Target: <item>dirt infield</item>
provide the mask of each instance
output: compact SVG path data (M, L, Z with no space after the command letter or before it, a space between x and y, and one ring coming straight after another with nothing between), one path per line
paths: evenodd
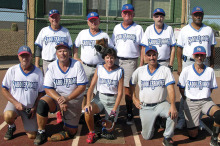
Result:
M134 119L135 123L132 127L125 124L126 121L125 114L126 111L124 98L122 100L120 110L119 118L117 123L118 129L121 133L117 139L113 142L105 140L97 141L94 145L100 146L107 145L114 145L139 146L143 145L156 146L162 145L163 135L164 129L162 128L156 133L152 140L144 140L141 135L141 122L139 118L138 110L135 107L133 111L135 115ZM33 140L28 139L24 131L22 123L20 118L17 119L15 123L17 125L17 129L15 133L15 139L8 141L3 140L4 135L7 130L7 126L4 126L4 121L2 115L3 115L3 111L7 102L0 91L0 146L6 146L11 145L18 146L22 145L29 146L33 145ZM175 130L175 134L173 138L174 142L174 145L189 146L199 145L202 146L209 145L210 139L210 134L204 130L199 132L199 137L196 141L192 141L188 139L186 128L183 131ZM77 136L73 139L68 140L60 142L47 142L43 145L47 146L51 145L55 146L66 145L77 145L81 146L88 145L86 141L88 130L87 125L83 124L79 126L79 136ZM48 137L53 133L60 131L62 127L62 124L56 124L56 120L53 115L51 115L48 123L46 129ZM220 104L220 99L219 97L220 93L220 89L215 89L212 94L212 97L215 103ZM213 119L206 116L204 116L202 120L210 129L213 123ZM180 94L176 85L175 84L176 98L176 104L178 107L179 103ZM0 79L1 83L6 71L7 70L0 70ZM176 82L178 78L178 75L174 71L174 75ZM217 80L218 85L220 85L220 77L218 77ZM3 126L1 130L2 124Z

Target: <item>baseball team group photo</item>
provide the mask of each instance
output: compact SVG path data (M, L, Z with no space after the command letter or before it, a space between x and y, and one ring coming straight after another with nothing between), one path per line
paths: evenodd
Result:
M170 16L168 9L157 7L152 10L152 23L147 25L146 29L134 18L139 11L134 3L123 3L118 12L121 22L115 22L111 33L107 32L101 27L102 22L102 11L88 11L86 18L86 28L80 29L73 39L70 29L61 24L63 12L55 7L49 10L45 17L48 21L47 26L41 28L36 35L33 46L26 43L16 48L17 63L1 71L1 112L0 117L1 145L19 145L20 140L24 145L137 145L162 145L166 146L185 145L202 145L219 146L220 138L219 132L220 124L219 92L218 85L220 81L216 69L218 57L216 53L218 43L215 32L211 26L204 22L206 10L198 4L187 12L190 17L190 21L177 31L165 19Z

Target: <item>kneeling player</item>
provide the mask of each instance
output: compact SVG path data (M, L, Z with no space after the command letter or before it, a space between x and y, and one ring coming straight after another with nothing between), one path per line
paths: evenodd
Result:
M212 133L210 145L217 146L218 146L218 136L220 124L220 109L212 100L210 96L213 89L217 88L217 85L214 70L211 68L204 65L203 63L206 57L206 52L205 48L201 46L198 46L194 48L193 57L195 59L195 63L194 64L187 67L181 72L178 85L182 96L185 100L184 105L184 109L186 121L190 139L196 139L198 134L199 119L201 112L205 114L214 118L213 131L213 135Z
M103 127L101 135L107 139L114 139L113 130L114 129L111 124L117 121L117 119L119 111L119 105L122 97L123 91L123 81L124 77L123 73L123 69L115 64L116 55L116 51L115 50L111 48L107 48L103 54L102 57L104 59L105 63L97 65L97 67L89 89L87 95L87 104L84 109L85 109L86 113L85 114L85 118L89 131L87 141L87 143L93 143L95 139L94 122L93 115L102 111L103 110L105 110L105 115L106 113L105 119L106 119L103 124ZM98 92L92 101L91 103L91 101L92 93L97 82L97 88ZM108 122L108 117L112 118L112 122Z

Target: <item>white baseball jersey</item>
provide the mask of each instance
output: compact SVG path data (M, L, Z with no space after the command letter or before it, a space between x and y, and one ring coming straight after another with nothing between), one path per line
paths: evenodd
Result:
M134 23L125 29L122 25L122 23L115 26L113 31L112 38L113 44L114 44L117 51L117 55L118 57L131 58L138 58L140 55L140 46L143 33L143 28L139 25L133 22Z
M158 60L168 60L170 57L171 50L170 48L174 46L175 46L176 43L172 27L167 25L166 26L165 22L162 30L159 34L155 28L155 24L153 24L148 27L147 27L142 39L141 44L143 45L150 46L148 45L155 46L157 48L158 52Z
M199 30L194 29L191 25L192 24L188 24L188 25L182 28L179 34L177 42L177 46L183 48L183 55L188 56L192 58L193 58L192 53L193 55L193 51L196 46L203 46L206 50L207 57L210 57L211 55L211 46L216 44L216 40L215 39L214 34L211 27L207 26L204 23L202 26Z
M103 65L104 64L101 64L97 65L97 73L98 77L97 84L97 89L100 93L113 94L117 94L118 92L118 87L119 81L121 78L123 74L123 69L120 67L110 72L105 69Z
M178 85L181 88L185 88L185 93L184 93L187 98L194 99L201 99L210 97L211 93L211 89L215 89L217 88L217 84L215 74L213 69L209 67L205 66L204 70L203 72L199 74L196 70L194 64L184 68L180 75Z
M112 48L114 48L114 46L112 42L107 33L106 33L101 30L96 35L92 35L90 31L90 29L83 29L78 35L75 41L75 47L78 48L81 46L81 60L87 64L95 65L100 63L104 62L104 61L101 56L101 54L97 52L94 46L96 44L96 40L100 40L100 39L104 38L108 39L108 46Z
M72 42L70 34L68 30L68 29L65 28L61 26L59 30L56 31L51 28L51 26L46 26L48 27L44 27L40 32L35 42L35 46L36 45L43 49L42 50L41 55L43 60L55 60L57 59L56 55L56 51L55 46L56 46L58 42L64 42L68 43L69 46L72 47Z
M34 105L36 98L38 97L38 93L44 91L43 86L43 76L42 71L38 68L34 66L33 70L26 74L22 69L20 65L21 64L19 64L9 68L2 82L2 87L8 89L12 96L20 103L26 108L32 108Z
M171 84L175 84L175 81L173 76L169 68L165 66L158 64L158 68L152 73L150 73L148 65L145 65L136 69L132 76L131 80L131 84L133 85L137 83L138 83L139 87L139 96L140 102L149 103L157 103L166 100L167 94L167 89L166 87Z
M48 67L48 71L46 73L44 81L44 88L53 89L61 95L63 96L67 96L71 94L77 86L82 85L86 85L88 82L85 72L80 62L73 59L70 59L70 65L67 71L65 72L62 71L59 66L58 61L60 60L56 60L51 63ZM83 94L82 94L77 97L78 98L82 97Z

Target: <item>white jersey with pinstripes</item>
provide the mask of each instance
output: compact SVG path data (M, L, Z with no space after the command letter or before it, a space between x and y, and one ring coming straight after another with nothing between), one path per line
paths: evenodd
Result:
M218 87L217 84L215 75L214 70L210 67L205 66L205 67L202 73L198 73L195 68L194 64L192 65L190 65L184 68L180 75L178 85L181 88L185 88L185 93L184 93L187 98L194 99L200 99L209 98L211 94L211 89L215 89Z
M12 96L20 103L26 108L32 108L34 105L35 101L38 96L38 93L44 91L43 86L43 76L42 71L38 68L34 66L33 70L28 73L25 73L22 69L20 65L21 64L19 64L9 68L2 82L2 87L8 89Z
M99 40L103 38L107 38L108 40L108 46L112 48L114 48L113 44L107 33L106 33L101 30L95 35L92 35L90 31L90 29L83 29L78 35L75 41L75 47L78 48L81 46L81 60L87 64L96 65L100 63L104 62L104 61L101 56L101 54L97 52L94 46L96 44L96 40Z
M158 51L158 60L168 60L170 57L171 49L170 49L173 45L174 47L176 43L172 27L164 23L162 31L159 34L155 28L155 24L153 24L148 27L147 27L142 39L141 44L144 45L149 46L149 45L153 46L157 46L156 47Z
M108 71L104 68L104 64L101 64L97 65L97 74L98 78L97 83L97 89L100 93L111 94L117 94L118 92L118 87L119 81L121 78L123 74L123 69L120 67L118 67L118 68L114 70L109 72L110 71Z
M56 60L51 63L48 67L48 71L46 73L44 81L44 88L53 89L61 95L63 96L67 96L71 94L79 85L86 85L88 82L85 72L80 62L73 59L70 59L70 63L69 67L66 72L62 71L59 66L59 60ZM77 97L78 98L82 97L83 94L82 94Z
M193 58L192 53L193 55L193 51L196 46L203 46L206 50L207 57L210 57L211 55L211 46L216 44L216 42L213 31L211 27L207 26L204 23L202 26L199 30L194 29L191 25L192 24L188 24L188 25L182 28L179 34L177 42L177 46L183 48L183 55L188 56L192 58Z
M133 74L130 82L131 82L132 85L134 85L138 83L139 89L139 96L140 102L149 103L147 104L153 103L157 103L166 100L167 94L167 88L165 88L171 84L175 84L175 81L173 76L169 68L165 66L158 64L158 66L156 70L152 73L149 70L149 66L147 65L145 65L136 69Z
M56 55L56 51L55 46L60 42L64 42L68 43L69 46L72 47L72 42L70 34L68 30L68 29L65 28L61 26L59 30L56 30L56 31L51 28L51 26L46 26L48 27L44 27L40 32L35 42L35 46L36 45L43 49L42 50L41 55L42 53L42 59L45 60L55 60L57 59Z
M117 55L118 57L131 58L138 58L140 55L140 46L143 33L143 28L139 25L133 22L130 26L125 29L122 24L122 23L115 26L114 30L113 31L112 39L113 43L114 44L117 51Z

